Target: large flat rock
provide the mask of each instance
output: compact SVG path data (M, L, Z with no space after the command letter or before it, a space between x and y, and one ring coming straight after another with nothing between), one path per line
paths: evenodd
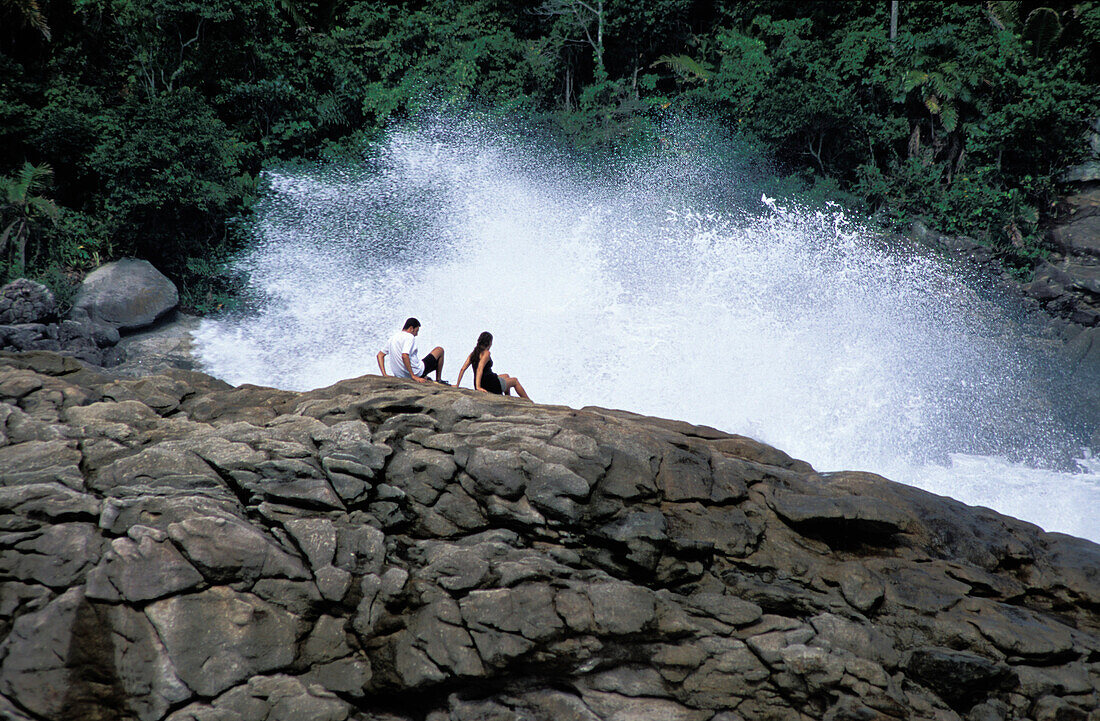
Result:
M1100 704L1100 546L864 473L822 473L774 448L710 428L605 409L540 406L460 389L367 376L303 394L249 386L235 388L188 369L133 379L102 375L50 353L0 355L0 717L14 719L416 721L575 720L765 721L775 719L1098 720Z

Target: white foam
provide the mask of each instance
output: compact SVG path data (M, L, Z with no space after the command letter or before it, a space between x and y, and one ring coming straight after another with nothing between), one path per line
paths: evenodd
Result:
M825 469L868 469L972 504L981 504L1059 530L1099 540L1100 475L1095 470L1074 474L1041 468L1044 455L1072 440L1050 411L1030 403L1044 366L1014 342L1012 322L932 257L888 249L838 212L811 212L758 201L741 208L707 200L720 185L741 182L709 158L669 157L623 166L619 178L597 180L536 144L499 138L479 128L425 125L418 130L397 130L361 167L268 174L269 189L258 210L255 248L239 262L264 302L251 316L204 321L195 340L205 368L228 381L306 390L377 370L374 354L407 315L421 318L421 351L440 344L447 349L445 376L452 381L480 331L494 332L494 369L518 376L535 400L574 406L601 405L698 422L759 438Z

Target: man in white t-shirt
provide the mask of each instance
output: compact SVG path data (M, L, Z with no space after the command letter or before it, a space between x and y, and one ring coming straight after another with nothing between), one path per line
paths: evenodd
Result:
M406 320L402 330L391 336L384 348L377 353L378 364L383 376L391 375L395 377L410 378L420 383L425 382L429 373L435 370L437 382L441 380L444 357L444 349L438 346L422 359L418 356L417 339L421 323L413 316Z

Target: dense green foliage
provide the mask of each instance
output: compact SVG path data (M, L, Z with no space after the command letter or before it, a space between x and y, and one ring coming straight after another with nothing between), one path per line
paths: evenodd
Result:
M233 221L248 210L257 172L270 160L347 153L391 119L411 112L427 98L520 111L555 125L576 144L660 150L659 121L667 113L704 114L767 151L800 185L842 198L893 222L921 215L946 231L972 234L1020 263L1040 250L1041 224L1054 196L1056 175L1076 158L1087 123L1097 112L1100 2L902 3L893 38L889 0L810 4L799 0L712 1L692 0L422 0L4 0L0 10L0 174L16 185L25 167L53 167L53 188L35 188L34 197L56 201L57 212L29 216L8 202L0 228L23 217L25 254L0 249L0 275L14 275L25 257L31 275L62 277L126 254L149 258L182 284L188 304L199 309L215 300L204 279L234 244Z

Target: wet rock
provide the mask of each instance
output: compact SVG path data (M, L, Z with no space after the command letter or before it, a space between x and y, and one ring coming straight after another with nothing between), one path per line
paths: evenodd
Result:
M489 574L489 563L474 549L457 547L449 544L433 546L426 554L427 565L424 570L426 577L432 580L448 591L465 591L479 586Z
M310 565L314 570L324 568L331 565L336 552L337 537L337 530L335 525L331 520L322 518L288 520L284 525L306 557Z
M167 313L152 326L125 331L117 345L105 350L104 365L110 368L111 375L115 377L135 378L146 377L153 374L165 374L195 371L202 366L195 358L193 334L200 326L202 319L182 313L178 309ZM116 358L108 357L117 354Z
M388 484L403 491L409 497L426 506L433 505L452 480L457 470L456 464L451 455L429 449L414 449L396 453L387 467L386 478ZM371 475L369 467L363 466L364 475Z
M156 489L173 489L184 492L192 492L219 488L223 485L218 474L186 445L176 442L164 442L116 460L95 473L90 486L98 491L111 495L123 495L146 492Z
M59 523L65 520L76 520L95 521L99 516L102 505L99 500L56 483L43 483L0 488L0 510L3 514L0 518L0 531L25 530L38 527L42 519L52 523Z
M538 465L531 478L525 491L526 496L533 506L544 514L574 522L578 519L580 512L578 501L583 501L591 489L587 481L564 466L556 463L544 463Z
M1080 372L1090 377L1095 376L1100 377L1100 326L1083 330L1068 343L1065 350L1065 356Z
M744 642L734 639L710 638L704 640L701 646L706 655L705 660L689 672L681 684L682 691L694 706L712 709L725 709L738 706L743 699L757 694L762 681L772 674Z
M1075 214L1072 218L1067 219L1053 228L1051 235L1052 241L1065 252L1100 256L1100 213L1089 211L1092 209Z
M3 647L3 660L0 664L0 691L40 717L63 719L106 718L122 709L142 721L161 719L171 706L189 698L190 691L177 675L164 647L143 614L125 607L96 605L88 601L79 589L71 589L39 612L25 615L18 620Z
M619 582L593 583L584 591L591 604L594 628L596 632L614 635L626 635L639 633L654 620L656 607L653 593L645 588Z
M482 494L495 495L507 500L517 500L527 486L528 476L522 456L514 451L494 450L474 448L465 465L466 471L473 480L475 489Z
M648 512L630 513L596 530L592 536L622 547L624 558L637 566L651 570L655 569L661 557L661 550L666 545L668 524L664 515L656 511Z
M865 613L876 607L883 597L884 593L883 582L858 564L847 564L841 575L840 582L840 587L843 597L856 609Z
M554 610L554 593L550 587L542 584L527 584L514 588L471 592L461 603L462 617L469 628L480 655L488 664L500 666L515 657L520 656L535 648L537 642L552 637L562 629L564 623Z
M256 469L262 480L257 483L256 487L261 495L269 499L320 508L345 509L344 505L330 484L316 467L309 463L292 458L278 458L257 464Z
M41 350L59 351L88 363L101 366L110 366L123 354L113 347L120 341L118 330L113 326L91 320L85 313L79 311L76 318L56 319L57 305L51 292L43 286L24 279L19 279L0 289L0 350L28 351Z
M475 647L471 634L463 624L463 619L456 602L448 597L440 597L430 604L421 608L409 616L405 630L395 635L390 644L397 679L405 688L418 688L456 677L477 677L485 674L484 662L491 662L491 658L482 659L486 652Z
M971 598L967 604L974 614L971 621L981 634L1002 652L1015 657L1029 657L1035 660L1048 662L1055 659L1064 658L1073 653L1073 637L1070 629L1058 622L1041 616L1028 609Z
M690 596L682 602L687 609L692 609L695 614L714 619L731 626L746 626L760 619L762 614L761 608L755 604L729 595L710 593L701 593Z
M734 507L709 507L698 503L667 505L664 510L668 525L668 535L673 546L686 552L713 550L732 556L744 556L758 540L760 529L741 509Z
M853 496L823 496L777 491L769 498L769 504L780 517L797 529L811 535L821 537L832 544L843 545L880 542L904 530L907 524L906 517L897 508L877 499Z
M0 575L62 589L82 582L90 567L98 561L103 543L92 524L86 523L64 523L56 525L46 525L25 533L8 534L0 540Z

